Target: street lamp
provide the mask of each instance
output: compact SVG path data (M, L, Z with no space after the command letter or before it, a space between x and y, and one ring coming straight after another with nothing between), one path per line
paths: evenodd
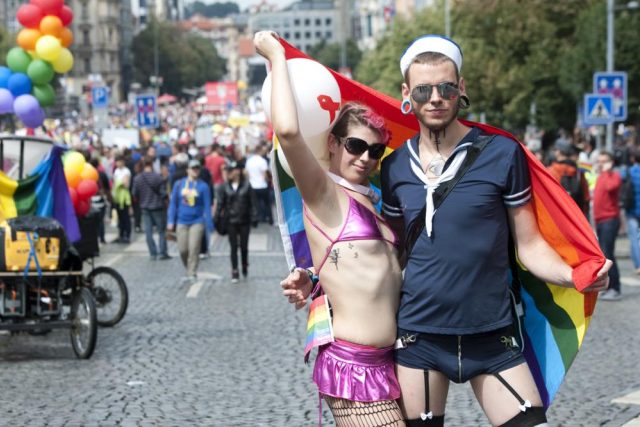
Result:
M606 59L607 72L613 72L615 67L614 66L614 12L617 10L634 10L640 7L640 1L628 1L625 5L615 6L615 0L607 0L607 36ZM607 124L606 141L606 147L609 152L613 152L613 123Z

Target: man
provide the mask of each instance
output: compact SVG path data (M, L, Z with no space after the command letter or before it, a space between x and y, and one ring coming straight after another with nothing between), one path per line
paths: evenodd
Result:
M587 217L589 213L589 186L583 172L578 169L576 162L571 158L577 154L576 148L566 139L561 138L556 141L554 148L554 159L548 167L549 172L557 179L573 199Z
M153 171L154 158L150 157L142 159L143 171L135 176L133 183L132 194L139 202L142 212L142 216L147 244L151 260L155 260L159 258L161 260L167 260L171 259L167 252L167 246L165 233L166 227L165 223L166 221L165 201L167 197L165 181L160 174ZM154 227L158 230L159 238L159 251L154 239L153 232Z
M536 385L511 330L512 319L508 277L509 268L508 243L511 234L521 263L529 271L544 281L566 287L573 287L572 270L540 235L531 204L531 188L527 162L519 144L502 136L484 137L478 128L469 128L456 119L459 109L469 105L464 79L460 75L462 53L458 45L445 37L429 35L415 40L401 58L400 67L404 78L402 111L407 114L413 110L421 132L383 160L381 173L383 212L402 241L406 231L416 230L412 224L424 221L407 259L398 314L398 335L402 344L396 352L397 372L402 391L401 407L408 427L443 425L449 382L470 382L481 406L493 426L546 425L546 416ZM434 195L438 187L450 185L467 156L477 152L480 141L487 144L446 196L439 193L438 202L444 200L436 209ZM283 284L288 299L299 307L301 298L294 274L303 277L297 269ZM610 261L606 262L586 291L606 290Z
M225 180L224 176L225 172L224 167L226 163L226 159L222 154L222 148L218 143L214 143L211 148L211 152L206 156L205 161L205 165L206 169L210 172L212 179L212 184L214 187L223 183Z
M258 206L258 210L259 220L263 222L268 222L271 226L273 223L273 219L271 207L269 187L269 166L266 160L261 154L262 147L258 146L254 148L251 156L247 159L245 167L248 175L250 184L256 195Z
M610 279L610 286L608 290L600 295L599 299L609 301L619 300L621 296L621 288L619 272L615 258L615 243L620 226L620 191L622 184L622 180L619 174L613 170L614 158L610 152L603 151L598 155L597 162L600 172L595 185L593 200L593 210L599 244L605 256L614 262L609 273Z

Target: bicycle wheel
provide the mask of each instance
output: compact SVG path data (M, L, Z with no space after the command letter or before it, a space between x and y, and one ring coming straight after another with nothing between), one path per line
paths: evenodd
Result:
M100 326L111 327L118 323L125 315L128 305L128 291L124 279L117 271L110 267L105 266L101 266L92 270L88 275L88 279L91 283L91 290L96 300L97 314L97 321Z
M79 288L74 296L71 309L71 319L72 325L70 331L71 343L76 356L81 359L86 359L90 358L95 348L97 335L97 329L96 308L94 298L91 292L85 288Z

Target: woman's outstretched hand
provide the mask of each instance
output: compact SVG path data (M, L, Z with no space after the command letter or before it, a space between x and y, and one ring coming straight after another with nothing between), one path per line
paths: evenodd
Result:
M280 283L283 289L283 296L287 297L289 302L295 305L295 309L301 309L306 305L307 299L312 290L313 286L309 275L305 269L300 268L296 268Z
M254 36L254 45L258 53L270 61L277 55L284 55L284 48L279 41L279 37L275 32L271 31L258 31Z

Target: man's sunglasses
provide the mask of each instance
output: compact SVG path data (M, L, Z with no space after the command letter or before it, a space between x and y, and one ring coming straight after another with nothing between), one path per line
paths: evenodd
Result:
M369 145L365 140L355 137L342 137L338 138L340 142L344 143L346 151L351 154L360 156L368 149L369 158L379 160L384 154L386 149L386 145L380 143L374 144Z
M428 102L431 98L433 88L436 88L441 98L448 101L456 99L461 94L457 84L450 82L444 82L435 85L429 84L422 84L415 87L411 92L411 96L414 101L420 104Z

